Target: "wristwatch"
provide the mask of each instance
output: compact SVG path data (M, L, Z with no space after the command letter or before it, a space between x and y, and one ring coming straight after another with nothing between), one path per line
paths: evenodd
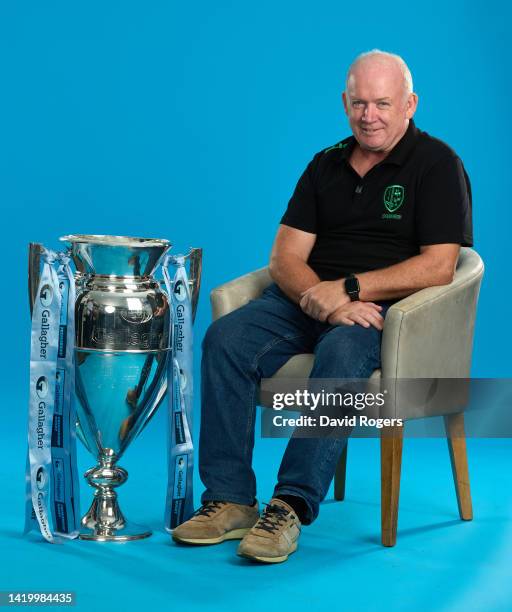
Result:
M359 299L360 284L356 276L351 273L345 279L344 283L345 289L351 301L358 301Z

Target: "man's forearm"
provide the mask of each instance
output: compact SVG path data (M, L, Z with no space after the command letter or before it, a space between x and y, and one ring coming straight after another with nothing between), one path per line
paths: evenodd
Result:
M284 293L295 303L299 303L302 293L311 287L319 283L320 279L310 266L302 260L298 255L291 254L282 254L277 257L272 257L269 268L270 274L272 278Z
M421 289L432 286L449 284L453 280L454 265L451 261L429 256L426 252L412 257L398 264L383 269L357 274L360 285L360 301L374 301L400 298L405 297Z

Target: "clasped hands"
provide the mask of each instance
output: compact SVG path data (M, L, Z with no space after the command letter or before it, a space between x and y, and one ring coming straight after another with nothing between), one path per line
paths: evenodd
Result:
M373 326L379 330L383 330L384 319L380 313L382 307L372 302L351 301L344 288L344 279L333 281L323 281L313 286L301 293L299 305L306 314L319 321L328 323L332 325L351 325L358 324L366 328Z

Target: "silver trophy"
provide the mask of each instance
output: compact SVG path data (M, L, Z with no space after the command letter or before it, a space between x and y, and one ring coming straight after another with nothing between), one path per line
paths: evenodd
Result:
M170 354L169 298L153 275L171 246L168 241L114 236L70 235L60 239L69 244L70 255L76 267L75 348L76 365L77 429L78 435L89 451L97 457L98 464L86 472L85 477L95 490L93 502L82 520L81 539L101 541L128 541L151 536L151 530L126 520L118 505L116 488L126 481L128 473L116 464L129 444L141 431L156 411L165 394L167 386L167 364ZM193 316L196 310L201 276L201 249L193 249L189 252ZM31 295L37 287L38 245L32 244L30 252L30 266L29 283Z

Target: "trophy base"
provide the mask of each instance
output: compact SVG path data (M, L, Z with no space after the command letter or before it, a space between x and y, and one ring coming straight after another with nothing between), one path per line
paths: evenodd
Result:
M153 533L146 527L127 521L119 507L116 493L114 489L127 480L127 471L115 464L115 454L109 449L103 449L100 459L100 464L86 472L87 481L96 489L89 511L82 517L79 539L92 541L107 542L125 542L147 538Z
M126 522L124 525L116 528L100 529L93 527L82 527L79 534L79 539L83 540L105 542L124 542L143 539L151 536L153 531L141 525L134 523Z

